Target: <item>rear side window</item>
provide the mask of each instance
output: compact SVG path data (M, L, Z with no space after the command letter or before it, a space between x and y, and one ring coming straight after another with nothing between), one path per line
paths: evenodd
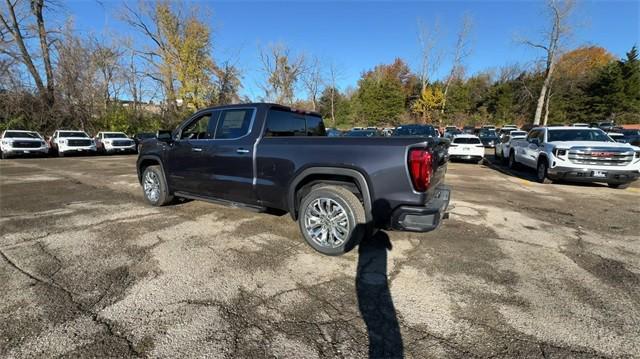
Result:
M326 136L326 131L321 117L313 116L306 116L306 126L307 124L306 132L307 136Z
M303 136L326 136L326 132L321 118L317 116L306 115L283 110L271 109L268 114L266 124L265 137L280 137Z
M479 139L477 138L454 138L453 141L453 143L458 144L479 144L481 143Z
M218 123L215 135L215 139L233 139L242 137L249 133L251 122L253 115L253 109L232 109L230 110L226 110L221 113Z

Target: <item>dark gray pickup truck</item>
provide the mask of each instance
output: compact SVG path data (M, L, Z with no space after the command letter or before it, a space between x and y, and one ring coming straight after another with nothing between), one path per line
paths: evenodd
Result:
M349 251L365 236L380 228L424 232L437 228L448 207L450 190L443 184L448 158L448 141L431 137L327 137L321 116L316 113L296 110L276 104L256 103L209 108L198 112L172 131L158 131L156 138L143 141L137 162L138 175L146 199L151 205L160 206L171 202L174 197L202 200L259 210L287 212L296 220L307 243L319 252L329 255L338 255Z

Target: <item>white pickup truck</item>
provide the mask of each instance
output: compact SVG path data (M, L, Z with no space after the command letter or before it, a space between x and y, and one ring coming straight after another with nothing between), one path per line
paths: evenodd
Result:
M547 183L553 180L561 180L583 182L601 182L606 183L613 188L627 188L629 184L640 177L640 148L623 143L618 143L613 140L602 130L595 128L561 127L541 127L532 129L525 139L512 141L509 152L508 162L510 169L520 165L536 169L537 179L540 183Z

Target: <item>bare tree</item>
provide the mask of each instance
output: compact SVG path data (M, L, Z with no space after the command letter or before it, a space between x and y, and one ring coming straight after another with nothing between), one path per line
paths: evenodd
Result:
M419 73L419 77L421 84L421 90L425 89L431 77L437 70L440 64L442 57L442 52L436 49L439 38L441 34L439 22L437 19L435 22L432 29L429 29L420 19L418 22L418 39L421 49L421 63Z
M312 104L312 110L315 111L317 110L318 97L321 91L321 86L323 82L322 73L319 61L316 57L310 63L307 69L302 77L302 81L307 92L310 100Z
M239 91L242 86L241 83L241 74L239 69L229 61L225 61L214 70L216 77L214 81L214 87L215 97L214 104L219 105L237 103L240 101Z
M49 44L44 23L43 10L44 5L43 0L32 0L29 12L24 7L25 1L15 0L5 0L5 8L0 14L0 20L1 30L4 45L0 50L4 54L24 64L30 74L38 92L49 106L53 105L54 98L53 94L54 88L53 71L51 65ZM45 84L34 60L37 55L32 54L27 47L26 42L31 35L23 30L29 27L26 20L31 16L35 16L41 48L41 55L46 74L47 83ZM12 51L10 44L17 46L17 51Z
M264 90L266 99L289 105L293 104L295 95L295 89L301 76L305 71L305 57L301 54L294 57L291 56L290 51L285 45L280 44L276 44L260 50L259 57L262 69L266 77L265 81L260 86Z
M544 81L539 93L537 103L534 119L534 125L539 125L542 116L543 108L549 108L545 104L551 97L549 93L556 60L561 50L562 42L571 32L571 27L569 24L569 18L575 6L574 0L547 0L548 19L548 29L543 32L544 38L542 42L535 42L528 40L521 41L527 45L544 51L545 57Z
M327 79L330 90L330 111L332 122L334 128L336 127L335 108L336 100L337 82L341 74L336 64L332 62L329 66L328 69Z
M443 95L441 113L445 112L447 96L450 86L453 80L459 77L463 74L464 70L462 63L465 58L470 54L470 49L469 36L472 29L472 17L466 13L463 18L462 26L457 35L455 47L453 55L453 60L451 70L446 80Z

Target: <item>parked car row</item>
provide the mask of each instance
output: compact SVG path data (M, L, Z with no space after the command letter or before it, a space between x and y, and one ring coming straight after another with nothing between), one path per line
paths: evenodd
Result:
M90 137L85 131L77 130L57 130L46 140L39 132L22 130L7 130L2 133L0 141L0 150L2 159L18 156L40 156L55 155L61 157L70 154L91 154L138 153L140 142L145 139L155 137L154 133L140 133L131 138L122 132L98 132L94 137Z

